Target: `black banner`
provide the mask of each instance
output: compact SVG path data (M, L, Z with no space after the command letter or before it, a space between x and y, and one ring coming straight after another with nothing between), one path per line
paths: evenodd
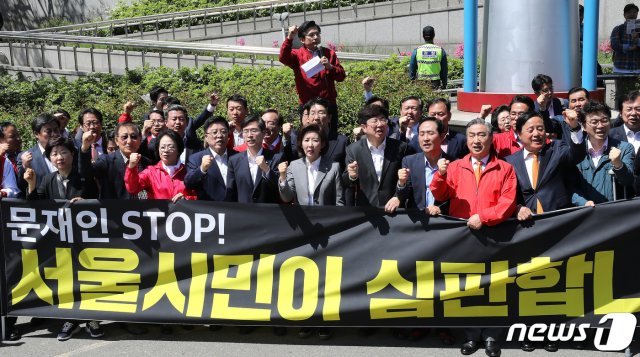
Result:
M159 200L137 201L84 200L73 204L50 201L1 200L6 285L6 311L11 315L163 323L334 326L508 326L514 323L597 321L604 313L640 311L640 282L637 275L640 252L640 199L540 215L526 226L514 220L472 232L463 220L446 217L431 218L419 211L408 210L391 217L374 208L279 206L181 201L177 204Z

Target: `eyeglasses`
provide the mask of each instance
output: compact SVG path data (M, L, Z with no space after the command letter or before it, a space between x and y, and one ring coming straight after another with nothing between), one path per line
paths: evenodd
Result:
M88 128L95 127L99 127L101 126L101 122L97 121L85 121L82 125Z
M176 147L172 145L166 145L168 146L163 146L159 147L159 151L168 152L174 152L176 151Z
M223 135L224 136L228 135L228 131L226 129L218 130L214 130L216 129L212 130L207 133L205 133L206 135L215 136L219 134Z
M243 128L242 133L246 135L247 134L257 134L261 132L262 131L258 128L252 128L248 129L244 129Z
M368 120L367 119L367 124L370 125L374 125L381 124L385 125L388 123L388 119L386 118L372 118Z
M136 134L122 134L124 135L120 135L119 138L122 141L124 141L128 139L135 140L136 140L140 137Z
M318 37L320 37L320 32L313 32L311 33L305 34L305 37L313 38Z
M600 124L603 126L609 126L610 124L610 119L605 117L603 117L599 119L595 119L587 121L587 124L592 127L595 128Z

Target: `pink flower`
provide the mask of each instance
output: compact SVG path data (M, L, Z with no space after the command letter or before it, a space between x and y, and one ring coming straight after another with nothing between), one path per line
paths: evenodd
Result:
M343 51L345 47L342 43L338 45L337 50L338 51Z
M238 38L236 42L238 44L236 45L243 46L244 46L246 42L245 43L245 39L241 37L242 38Z
M455 49L453 56L456 58L462 59L464 56L464 44L462 43L460 44L458 44Z
M337 49L337 47L335 43L331 41L327 41L326 43L327 47L333 51L336 51Z
M406 51L403 51L399 52L399 55L402 56L410 56L411 54L411 52Z
M612 49L611 44L609 40L605 40L599 44L599 51L607 54L610 53L612 53Z
M275 48L279 48L280 46L279 47L279 42L278 40L274 40L272 44L272 47Z

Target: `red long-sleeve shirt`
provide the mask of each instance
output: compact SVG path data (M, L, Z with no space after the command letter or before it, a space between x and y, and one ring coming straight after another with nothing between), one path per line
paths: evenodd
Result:
M335 82L341 82L347 77L343 67L339 63L336 53L332 50L325 47L321 47L323 56L327 57L333 68L329 70L324 69L312 77L308 77L300 67L313 57L313 53L304 47L297 49L292 49L292 40L287 38L283 43L280 50L279 61L285 65L293 69L295 77L296 90L299 96L300 103L303 104L309 100L317 97L321 97L333 103L336 103L337 93L335 86Z

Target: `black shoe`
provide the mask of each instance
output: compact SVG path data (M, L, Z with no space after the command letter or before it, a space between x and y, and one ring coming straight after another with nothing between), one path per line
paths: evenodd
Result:
M21 339L21 335L19 331L15 329L8 331L8 340L11 341L17 341Z
M251 333L257 328L254 326L240 326L238 329L238 333L244 335L246 335Z
M313 328L309 327L301 327L297 334L299 338L303 338L304 339L310 337L313 333Z
M521 350L527 352L533 352L536 348L532 341L524 340L526 341L521 342L520 345Z
M548 352L554 352L558 351L559 347L557 343L555 342L546 341L544 345L544 349Z
M327 340L331 338L333 334L333 329L331 328L319 328L318 331L318 335L319 339L323 340Z
M283 336L287 334L287 332L288 332L286 327L276 326L278 327L273 327L273 331L274 335L279 336Z
M479 348L479 344L477 341L469 340L462 345L461 350L460 350L463 355L470 355L476 352Z
M496 341L486 341L485 344L485 352L488 357L499 357L501 354L501 349L499 345Z
M133 335L142 335L148 333L148 329L144 326L142 324L130 323L126 323L122 322L124 323L119 323L119 326L124 330Z

